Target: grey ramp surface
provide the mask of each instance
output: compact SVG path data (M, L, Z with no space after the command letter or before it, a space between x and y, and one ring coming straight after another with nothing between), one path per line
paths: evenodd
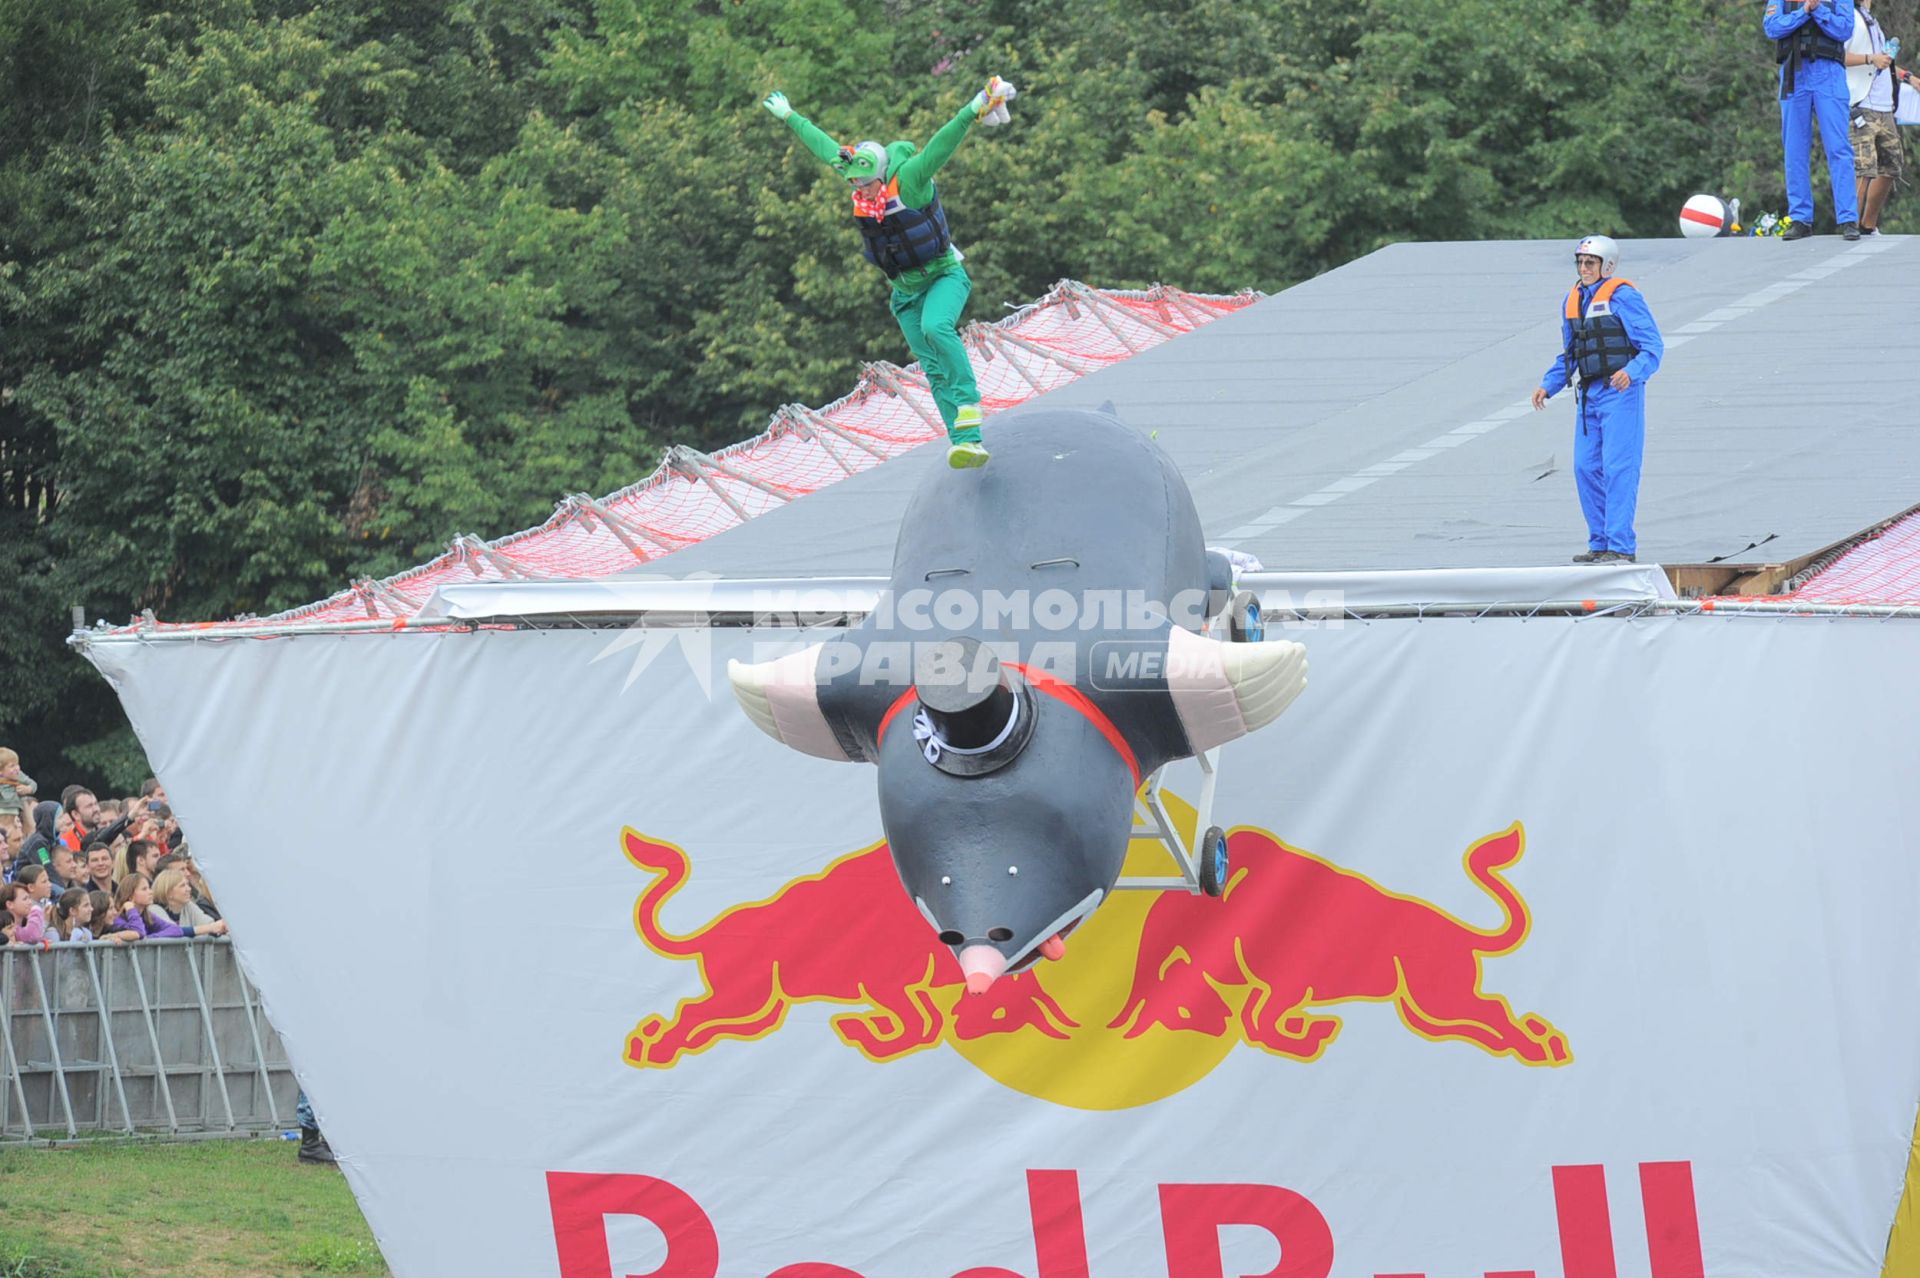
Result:
M1097 406L1109 399L1134 427L1155 431L1190 483L1209 543L1249 551L1270 568L1355 570L1529 566L1563 563L1587 543L1571 475L1576 417L1570 391L1535 414L1524 403L1559 348L1559 310L1573 278L1570 240L1393 245L1033 401L1051 406ZM1665 563L1776 563L1811 554L1920 503L1920 422L1892 393L1920 362L1920 334L1906 321L1920 292L1920 238L1813 239L1789 243L1768 239L1625 241L1620 272L1642 288L1669 344L1664 366L1648 384L1648 443L1637 524L1641 560ZM927 446L661 560L652 572L787 576L886 574L899 520L924 465L944 465L944 447ZM997 420L1016 429L1018 409Z

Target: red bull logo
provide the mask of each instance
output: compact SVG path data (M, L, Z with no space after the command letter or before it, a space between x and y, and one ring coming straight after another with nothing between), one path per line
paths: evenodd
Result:
M635 925L642 939L661 956L698 963L704 989L667 1014L644 1017L629 1037L625 1059L637 1068L667 1069L729 1040L758 1040L780 1029L794 1005L820 1002L844 1007L829 1023L842 1042L879 1063L944 1044L1005 1086L1055 1103L1087 1109L1118 1109L1152 1103L1198 1082L1240 1044L1296 1062L1319 1062L1335 1044L1347 1016L1383 1004L1418 1038L1531 1066L1558 1067L1574 1059L1566 1036L1541 1014L1518 1011L1484 986L1486 960L1515 954L1533 922L1525 900L1505 876L1525 853L1524 829L1517 823L1474 842L1461 858L1467 879L1490 898L1500 918L1481 927L1255 828L1230 833L1231 877L1219 900L1176 892L1119 894L1076 933L1066 958L996 982L984 996L968 996L958 964L903 892L884 843L851 854L761 900L733 907L691 933L675 934L662 923L662 912L691 874L684 850L629 830L623 835L626 858L654 877L635 904ZM1084 1067L1097 1050L1101 1069Z
M905 896L884 843L839 859L821 873L789 883L769 899L733 908L688 937L670 935L659 923L660 906L688 879L689 858L679 847L650 840L628 830L623 841L628 860L659 875L636 905L635 924L646 944L665 957L698 960L707 992L682 1002L670 1019L647 1018L630 1037L626 1058L637 1067L665 1068L724 1039L759 1039L779 1028L794 1003L823 1001L857 1008L832 1018L833 1028L842 1040L873 1061L886 1061L951 1040L963 1041L1024 1030L1062 1040L1079 1027L1042 988L1033 972L1002 979L985 997L963 998L965 983L957 961Z

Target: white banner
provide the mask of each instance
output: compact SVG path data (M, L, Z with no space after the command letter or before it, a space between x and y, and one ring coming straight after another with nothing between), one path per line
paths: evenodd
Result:
M1214 820L1230 828L1234 878L1225 899L1122 892L1071 938L1066 958L965 1002L956 968L895 883L878 828L872 769L796 756L758 733L732 703L718 667L775 636L741 631L659 631L629 646L607 632L511 631L193 642L96 641L89 655L115 682L235 929L233 934L395 1274L834 1278L1323 1278L1327 1275L1878 1276L1904 1180L1920 1085L1913 743L1920 735L1915 627L1904 622L1693 617L1379 622L1281 632L1310 647L1311 686L1279 723L1225 749ZM1197 770L1169 784L1195 798Z

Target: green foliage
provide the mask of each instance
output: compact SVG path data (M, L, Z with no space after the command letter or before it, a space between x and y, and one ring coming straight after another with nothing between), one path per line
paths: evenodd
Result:
M1102 285L1275 290L1396 240L1673 234L1677 205L1698 189L1741 196L1750 215L1783 205L1771 60L1755 7L1714 0L1357 0L1330 8L1283 0L202 0L0 1L0 469L0 730L44 775L106 782L132 766L109 694L61 645L70 614L204 618L281 609L422 560L463 530L491 536L539 521L566 491L605 491L645 475L667 443L715 447L758 428L780 402L822 403L849 389L863 360L907 358L881 308L885 282L861 263L837 181L757 105L775 87L835 137L924 140L994 71L1022 86L1011 128L975 131L940 177L942 192L977 285L972 314L990 319L1068 275ZM1918 0L1880 0L1882 21L1920 47ZM1896 199L1886 229L1912 219Z
M76 1271L65 1262L24 1246L12 1246L0 1250L0 1278L77 1278Z
M298 1269L304 1272L331 1273L386 1273L385 1265L380 1253L368 1240L328 1238L307 1241L295 1250L293 1260Z
M123 725L89 741L81 740L69 745L64 754L72 765L105 787L101 792L116 795L136 795L143 781L153 772L130 725Z

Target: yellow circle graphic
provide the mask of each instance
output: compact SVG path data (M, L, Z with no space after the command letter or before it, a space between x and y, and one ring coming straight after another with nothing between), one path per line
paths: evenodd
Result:
M1058 1105L1091 1110L1117 1110L1149 1104L1184 1090L1209 1074L1239 1042L1236 1034L1175 1033L1156 1026L1132 1038L1112 1024L1127 1008L1147 914L1159 895L1158 891L1116 891L1069 940L1069 953L1059 962L1042 962L1033 969L1054 1001L1077 1024L1060 1039L1031 1028L967 1040L949 1032L948 1041L968 1062L1008 1088ZM1132 846L1123 874L1129 876L1165 875L1177 871L1165 847L1142 839ZM1161 793L1168 813L1191 847L1196 813L1170 791ZM1136 816L1136 831L1146 828Z

